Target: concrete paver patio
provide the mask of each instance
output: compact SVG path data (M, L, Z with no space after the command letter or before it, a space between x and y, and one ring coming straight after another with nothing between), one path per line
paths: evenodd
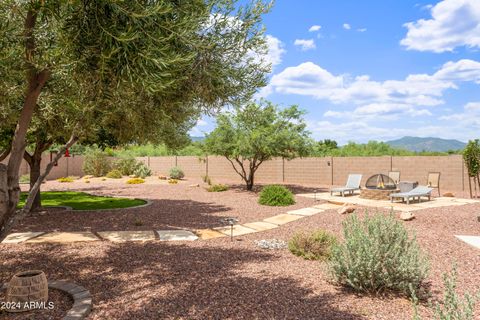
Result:
M96 241L101 240L91 232L51 232L26 241L28 243L66 243L86 241Z
M338 205L347 204L353 204L362 206L382 208L392 209L398 211L414 211L429 208L436 208L450 206L457 206L480 202L477 200L458 198L444 197L432 198L430 201L424 200L420 203L416 202L412 202L408 205L405 203L393 202L386 200L373 200L360 198L358 195L342 197L340 196L332 196L327 192L323 193L319 193L315 194L311 193L303 194L296 194L298 196L317 199L326 201L329 203L313 206L314 208L327 209L331 209L338 208Z
M198 239L198 236L196 235L192 232L188 230L159 230L161 231L156 231L161 241L193 241Z
M2 242L3 243L20 243L38 236L44 233L45 232L23 232L21 233L13 233L8 235Z
M455 237L467 243L468 244L477 248L480 249L480 236L470 236L456 235Z
M268 218L264 219L263 221L270 223L272 223L278 225L282 225L292 221L294 221L303 217L303 216L298 215L286 214L281 214Z
M97 233L104 239L114 242L135 241L142 241L155 240L155 234L151 231L106 231Z

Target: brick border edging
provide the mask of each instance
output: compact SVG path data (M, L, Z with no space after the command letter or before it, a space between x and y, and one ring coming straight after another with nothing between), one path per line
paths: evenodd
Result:
M60 280L53 280L48 282L48 287L52 289L56 289L64 292L71 296L73 300L73 304L72 308L68 311L66 316L61 319L63 320L80 320L84 319L88 316L92 309L93 304L92 301L92 297L89 291L84 287L71 282ZM5 283L0 286L0 291L7 289L7 283Z

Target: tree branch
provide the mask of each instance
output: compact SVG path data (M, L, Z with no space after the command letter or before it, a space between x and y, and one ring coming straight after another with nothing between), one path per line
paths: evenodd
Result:
M10 153L11 149L11 145L7 147L8 148L1 152L0 153L0 162L6 159L6 158Z
M239 174L246 183L247 180L246 175L241 173L235 166L233 162L230 158L226 157L226 158L231 164L236 173ZM242 170L245 174L244 168L243 170L243 165L241 165ZM238 163L238 159L236 159L237 161Z

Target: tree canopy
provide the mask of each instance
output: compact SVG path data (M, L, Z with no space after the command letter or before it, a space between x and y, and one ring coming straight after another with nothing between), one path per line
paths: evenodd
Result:
M207 137L205 141L205 148L208 153L224 156L245 182L248 190L252 190L254 183L254 176L256 171L262 163L275 157L290 159L301 156L308 155L311 148L311 141L303 117L304 112L294 105L283 109L267 101L251 102L244 105L235 107L230 111L224 112L217 117L217 126Z

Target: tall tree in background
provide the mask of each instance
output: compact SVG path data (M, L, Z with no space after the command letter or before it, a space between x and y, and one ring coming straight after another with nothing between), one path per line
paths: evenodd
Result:
M233 168L240 176L245 183L248 191L253 189L255 177L255 173L262 163L275 157L282 157L288 159L306 155L311 151L311 141L303 117L304 113L294 106L281 110L276 106L266 100L259 103L252 102L240 107L235 107L233 111L223 113L217 117L217 127L206 137L205 146L207 152L225 157L231 164Z
M73 118L69 118L70 130L60 154L90 130L96 119L112 124L112 118L121 119L110 133L122 138L134 118L140 121L133 132L140 133L140 122L166 125L153 133L158 138L176 132L201 113L214 111L227 104L248 100L258 87L265 85L265 75L270 69L258 56L264 54L266 49L260 17L270 8L260 0L244 7L237 6L235 0L137 1L92 1L86 0L64 1L26 1L8 0L0 2L0 115L15 127L14 133L7 137L0 154L9 156L7 165L0 164L0 239L5 236L14 221L20 191L18 175L21 161L25 154L27 135L32 128L32 119L36 113L39 119L45 119L40 106L49 93L53 98L48 107L59 116L64 117L66 105L79 111ZM79 94L73 90L60 90L56 97L54 84L71 88L79 87ZM38 190L44 172L39 178L33 191ZM2 134L12 129L10 125ZM151 121L153 116L161 119ZM141 103L130 103L132 99Z

